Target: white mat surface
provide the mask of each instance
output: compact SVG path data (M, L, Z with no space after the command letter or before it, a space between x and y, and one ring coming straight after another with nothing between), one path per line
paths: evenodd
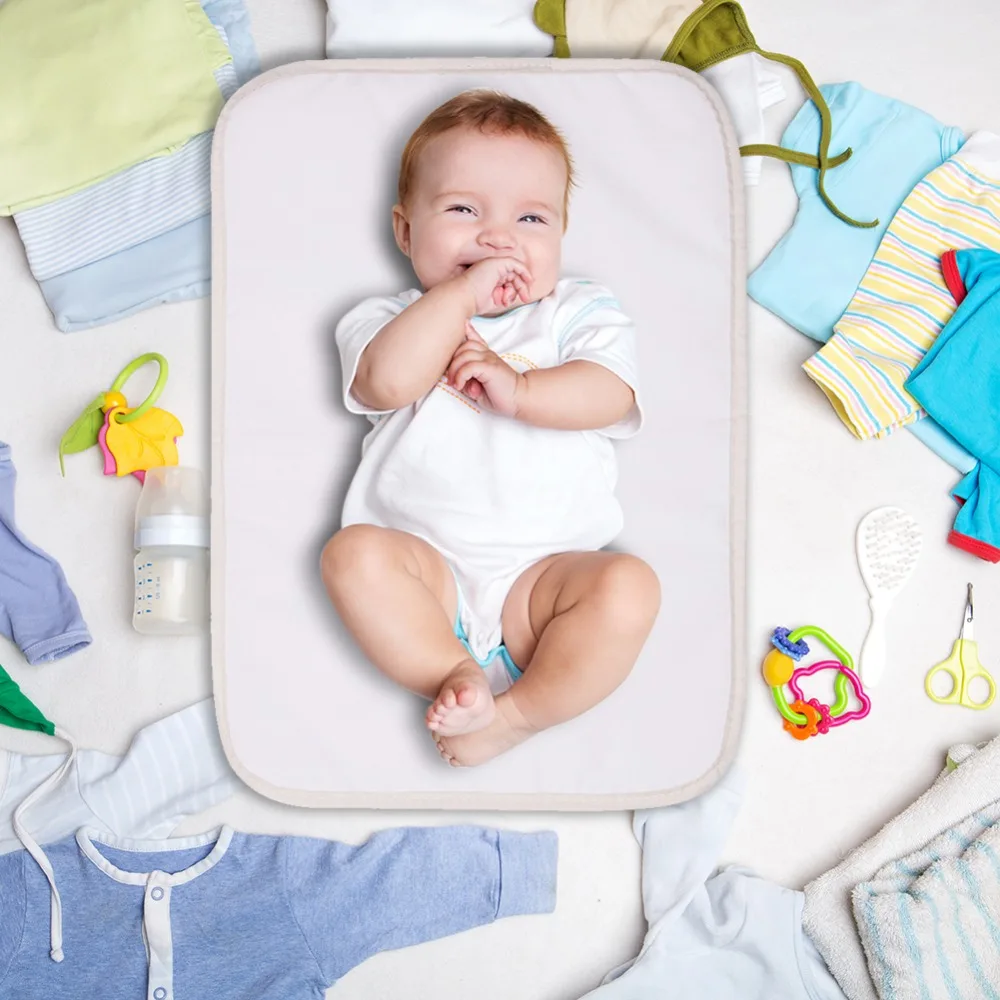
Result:
M966 580L975 582L980 617L976 626L983 662L1000 672L1000 576L996 570L945 546L954 474L908 434L868 446L855 442L833 416L828 403L798 369L811 345L776 319L751 305L751 516L749 576L750 697L739 759L750 777L747 796L725 858L797 887L829 868L923 792L938 772L942 753L954 742L984 739L1000 731L1000 703L983 714L934 706L922 694L922 672L951 649ZM159 641L136 635L130 627L132 514L139 484L106 480L85 455L74 460L68 480L59 480L55 449L65 425L126 360L146 350L162 350L171 359L172 379L163 400L186 424L181 457L207 469L209 313L206 301L164 307L99 330L67 336L57 333L31 278L11 220L0 220L0 437L12 443L19 472L19 521L27 535L60 557L97 641L88 651L56 664L32 669L1 641L0 661L46 710L89 745L121 753L137 727L211 692L208 643L194 640ZM627 813L537 815L478 812L447 818L523 829L554 828L560 836L559 901L553 916L513 920L429 945L376 957L354 971L329 993L330 1000L575 1000L598 984L607 971L635 955L642 939L638 854ZM801 57L819 82L853 79L924 108L949 124L1000 130L995 63L1000 35L994 0L884 2L860 0L804 5L798 0L745 0L748 19L763 45ZM867 624L865 596L849 549L854 525L868 509L896 502L918 514L928 534L921 564L889 621L893 657L877 716L801 747L783 733L767 691L753 673L760 646L775 623L818 622L856 652ZM359 840L375 829L406 823L440 824L441 813L306 810L277 805L247 790L181 831L195 833L225 820L247 830ZM322 56L325 6L320 0L247 0L265 67ZM790 223L796 206L786 167L765 162L761 185L749 197L750 262L758 261ZM790 99L767 114L770 139L776 139L800 103L791 75L783 72ZM0 729L2 745L40 750L52 744ZM796 484L774 474L776 455L801 470Z
M745 334L743 288L742 171L715 93L697 75L659 62L318 61L282 68L243 89L219 120L213 152L213 662L217 707L226 752L241 778L269 797L299 805L599 809L639 807L683 800L709 787L732 759L743 713L743 635L745 490ZM631 675L618 692L584 716L541 735L484 767L456 771L443 764L423 723L425 702L387 683L366 661L329 607L318 573L319 552L334 529L369 423L344 411L332 332L338 318L367 294L393 294L413 285L415 278L391 240L391 209L400 149L417 122L443 100L473 86L498 89L534 103L565 132L578 171L564 250L563 274L589 277L611 288L637 326L646 423L640 436L617 447L625 529L613 545L648 560L661 578L662 611ZM380 735L364 754L356 752L372 731Z

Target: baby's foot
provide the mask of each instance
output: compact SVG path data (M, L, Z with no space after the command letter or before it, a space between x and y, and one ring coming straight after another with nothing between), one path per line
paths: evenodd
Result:
M475 766L486 762L526 740L536 732L513 704L508 692L496 699L496 710L490 723L478 730L456 735L435 734L435 740L441 757L452 766Z
M426 715L426 723L429 730L436 735L449 736L472 733L489 725L495 715L495 704L484 670L471 660L464 660L445 679L435 699L428 709Z

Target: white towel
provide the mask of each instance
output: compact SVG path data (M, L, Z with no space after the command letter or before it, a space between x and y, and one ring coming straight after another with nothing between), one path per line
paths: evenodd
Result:
M988 808L1000 800L1000 741L999 737L968 758L955 769L944 773L915 803L885 826L879 833L849 854L842 863L807 886L803 920L805 928L850 1000L876 1000L877 994L867 967L866 957L854 918L851 895L855 886L874 878L885 865L914 853L944 832L974 813Z
M868 959L869 970L881 1000L931 1000L938 997L965 1000L1000 1000L1000 826L1000 802L970 816L938 837L921 850L884 867L875 878L856 887L852 895L856 921Z

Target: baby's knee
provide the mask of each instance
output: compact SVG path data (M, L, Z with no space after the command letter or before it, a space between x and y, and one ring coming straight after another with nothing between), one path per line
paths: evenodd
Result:
M322 577L328 586L348 581L357 582L358 578L384 568L389 546L385 530L374 525L356 524L341 529L326 544L321 555L320 564Z
M659 611L661 595L659 580L654 570L643 559L627 554L617 554L606 562L599 575L597 587L600 598L618 625L633 625L638 628L649 628Z

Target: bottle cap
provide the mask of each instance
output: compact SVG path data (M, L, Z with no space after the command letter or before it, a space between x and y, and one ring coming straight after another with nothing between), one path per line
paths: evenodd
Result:
M208 519L198 515L168 514L164 515L153 515L138 519L134 537L134 545L137 550L148 547L167 546L210 547L210 532Z
M207 497L202 476L198 469L179 466L164 466L147 470L136 511L134 541L136 549L151 546L185 546L209 548L210 536Z

